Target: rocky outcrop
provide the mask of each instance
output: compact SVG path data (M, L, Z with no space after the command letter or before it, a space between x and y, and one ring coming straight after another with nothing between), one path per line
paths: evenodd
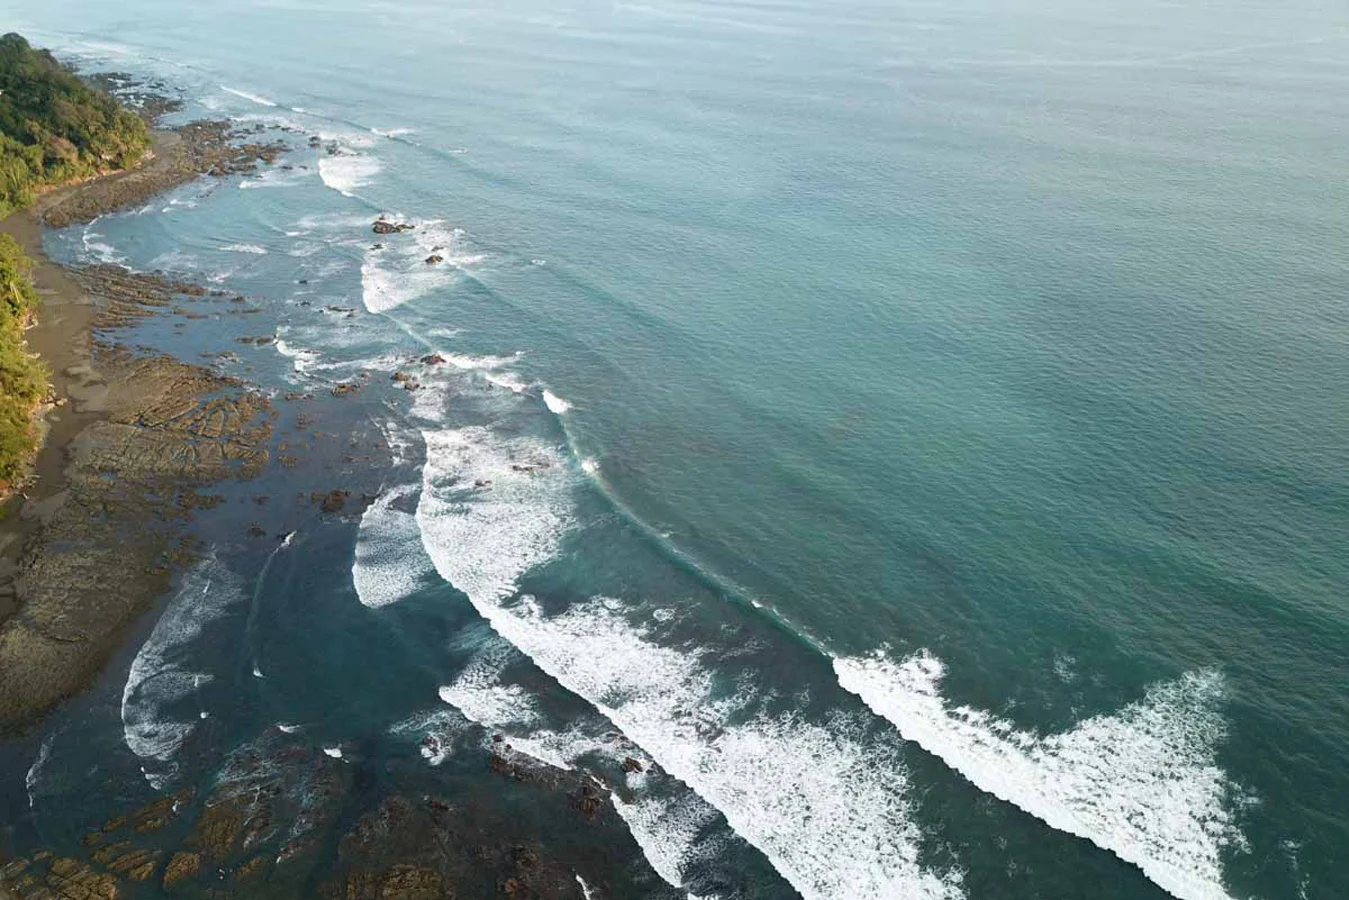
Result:
M212 495L195 489L225 479L253 478L267 464L274 417L267 397L200 366L99 343L93 350L92 369L98 373L74 399L76 413L98 416L69 443L65 487L18 558L13 585L20 612L0 625L0 671L5 673L6 690L0 693L0 730L17 727L78 688L100 668L130 622L167 587L171 572L192 557L192 543L183 527L197 510L212 505ZM119 303L119 321L136 309L156 309L166 288L163 280L103 271L85 279L91 290L107 289L114 296L101 298L106 310Z
M244 139L257 133L236 131L228 121L195 121L168 131L155 132L151 155L138 167L93 181L56 190L40 197L35 207L42 220L51 227L59 228L91 221L99 216L142 203L154 195L208 173L217 177L256 173L259 163L272 163L290 148L285 141L260 142Z
M170 889L181 882L196 876L200 870L201 860L199 854L190 852L179 852L172 857L165 869L163 880L164 889Z
M372 229L374 233L382 235L398 234L407 231L415 229L415 225L407 223L397 223L389 220L382 216L373 223Z

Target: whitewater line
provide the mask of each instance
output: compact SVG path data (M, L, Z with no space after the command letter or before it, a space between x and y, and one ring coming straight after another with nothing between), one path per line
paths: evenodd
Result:
M538 668L600 712L661 766L721 812L732 829L767 856L775 868L807 900L953 900L962 896L956 876L939 877L918 864L921 832L913 820L900 743L874 742L866 720L841 714L825 725L790 714L768 714L756 708L761 691L729 697L717 691L714 673L702 665L700 651L662 646L618 612L619 602L601 598L546 618L531 597L507 608L522 574L555 557L562 537L574 522L569 496L575 482L558 449L531 438L502 439L480 425L459 429L422 431L428 454L416 516L422 543L440 576L463 593L498 635L525 653ZM491 481L489 488L467 503L462 492Z
M1189 673L1174 681L1153 684L1142 699L1113 714L1085 719L1066 732L1042 736L978 709L950 706L939 690L946 667L925 651L898 663L879 651L867 657L834 659L838 682L893 725L904 739L915 742L980 789L1014 805L1060 831L1083 838L1139 868L1147 878L1180 900L1232 900L1222 884L1222 851L1245 844L1225 801L1236 791L1216 762L1216 747L1226 736L1226 724L1216 708L1224 687L1217 672Z

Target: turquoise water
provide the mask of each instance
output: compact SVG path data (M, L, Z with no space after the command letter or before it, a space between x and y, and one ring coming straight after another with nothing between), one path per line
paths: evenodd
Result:
M337 143L338 155L306 149L256 183L193 185L146 210L52 237L54 253L214 278L270 302L285 349L249 360L251 377L278 388L321 384L435 349L458 363L425 375L422 393L359 400L373 432L405 448L389 471L359 474L382 499L347 530L300 535L262 574L238 564L257 594L245 631L265 678L238 677L230 740L300 719L335 745L382 733L420 710L456 710L571 765L595 756L594 735L613 725L674 777L634 786L633 830L667 881L700 896L1334 898L1349 884L1349 609L1349 316L1346 311L1349 17L1338 4L859 4L791 3L367 4L67 4L11 11L11 25L96 67L156 74L182 90L194 112L291 125ZM162 738L168 703L148 702L113 734L133 754L137 721ZM193 762L138 745L152 780L190 779ZM374 239L368 223L382 212L420 225L408 235ZM319 314L322 303L362 309L353 320ZM358 647L379 675L349 670ZM183 655L210 658L201 636Z

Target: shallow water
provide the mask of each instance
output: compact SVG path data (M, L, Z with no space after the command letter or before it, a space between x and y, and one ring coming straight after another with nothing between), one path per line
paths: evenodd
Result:
M90 699L100 766L170 784L205 776L227 750L276 723L301 725L324 748L371 748L417 718L456 710L559 766L612 767L602 735L616 728L673 777L639 784L623 817L657 873L694 895L840 897L1332 898L1349 879L1349 672L1344 663L1349 524L1349 324L1345 312L1349 16L1334 3L1221 7L944 4L577 3L418 4L66 5L11 11L14 27L95 67L156 74L182 90L194 113L293 125L338 147L300 150L258 179L197 182L144 210L50 237L56 256L168 269L263 299L281 342L242 353L237 372L277 390L319 388L365 369L385 379L406 355L439 352L451 363L423 373L421 390L359 399L350 419L396 449L392 467L340 475L380 499L352 521L304 530L272 556L231 546L223 519L217 557L243 597L202 628L176 627L214 614L200 604L168 608ZM62 766L91 765L58 727L32 786L10 778L38 833L75 827L59 801ZM369 223L383 212L419 227L403 235L372 236ZM158 339L218 350L217 325L180 335ZM148 668L166 690L125 712Z

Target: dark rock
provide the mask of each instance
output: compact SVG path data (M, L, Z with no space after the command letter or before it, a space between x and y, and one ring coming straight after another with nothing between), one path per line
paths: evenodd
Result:
M645 770L641 762L634 758L629 756L624 759L622 767L624 772L629 773L640 773Z
M431 265L443 262L443 257L437 254L432 254L425 259L425 263Z
M421 357L420 361L424 364L431 365L439 365L445 363L446 361L439 353L434 353Z
M404 223L399 223L391 222L382 216L373 223L373 229L374 233L382 235L396 234L415 229L415 225Z
M323 513L333 513L340 512L344 507L346 500L350 495L350 491L339 490L335 489L322 496L321 501Z

